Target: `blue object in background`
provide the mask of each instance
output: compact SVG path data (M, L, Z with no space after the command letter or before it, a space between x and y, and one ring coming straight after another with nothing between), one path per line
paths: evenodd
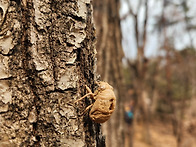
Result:
M134 118L132 117L134 116L132 111L128 111L127 113L126 111L128 118L132 119L130 118Z
M131 110L127 110L127 112L125 109L125 122L130 125L132 123L134 116L133 112Z

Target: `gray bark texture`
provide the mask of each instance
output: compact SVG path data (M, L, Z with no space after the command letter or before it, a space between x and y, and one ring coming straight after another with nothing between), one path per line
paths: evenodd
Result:
M92 101L88 100L83 101L76 105L72 105L75 100L85 94L84 86L88 85L93 91L96 78L95 56L96 52L95 47L95 29L92 20L92 6L90 0L0 0L0 93L0 147L31 146L62 146L67 147L100 146L104 146L104 139L101 134L100 125L92 122L88 115L78 116Z

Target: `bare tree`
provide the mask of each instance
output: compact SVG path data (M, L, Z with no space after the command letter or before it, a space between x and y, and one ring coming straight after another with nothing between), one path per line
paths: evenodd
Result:
M148 64L148 60L145 56L145 50L147 38L147 33L148 13L148 0L143 1L141 0L138 3L136 10L136 12L134 12L131 4L129 0L127 0L127 3L129 7L129 12L121 18L122 20L127 18L127 16L132 16L134 23L135 38L136 42L135 41L137 51L137 55L136 59L133 63L128 59L127 58L127 62L129 66L134 72L134 84L133 84L135 92L135 99L134 97L135 102L134 111L137 113L139 110L141 114L141 118L144 129L144 133L143 136L145 141L146 139L146 142L150 143L149 124L148 126L149 120L149 109L146 103L145 104L145 100L147 97L148 93L146 87L145 80L146 82L146 72ZM145 10L144 17L142 24L143 24L143 28L144 29L140 30L139 25L139 15L141 6L144 6Z
M121 37L120 20L119 13L120 1L110 0L105 0L101 1L94 1L94 15L97 32L97 45L98 57L97 55L98 61L98 69L97 67L98 72L101 76L101 79L110 83L114 88L115 94L116 92L117 102L116 109L110 120L103 125L103 132L106 136L106 146L111 147L115 147L124 146L124 141L123 118L123 102L125 97L122 72L123 68L122 67L122 61L123 53L121 43Z

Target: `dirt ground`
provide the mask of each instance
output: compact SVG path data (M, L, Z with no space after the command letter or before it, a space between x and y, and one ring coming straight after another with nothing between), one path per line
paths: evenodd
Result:
M176 139L172 132L172 126L166 122L162 122L158 121L153 123L151 123L149 128L150 132L150 143L145 143L144 138L142 133L144 132L143 129L143 127L139 124L136 125L134 130L135 134L133 139L134 141L133 143L134 147L177 147ZM194 137L187 133L185 128L183 134L183 139L182 143L180 147L196 147L196 136Z

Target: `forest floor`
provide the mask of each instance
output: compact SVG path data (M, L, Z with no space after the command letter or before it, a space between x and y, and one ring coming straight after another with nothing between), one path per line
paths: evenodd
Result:
M135 131L134 140L133 146L136 147L177 147L176 139L174 135L173 134L172 130L172 125L167 122L156 121L152 123L151 123L149 127L150 144L145 143L144 138L142 133L145 132L142 130L144 130L142 126L139 124L136 125L134 131ZM196 147L196 140L187 133L185 131L183 134L185 139L183 141L182 146L185 147Z

